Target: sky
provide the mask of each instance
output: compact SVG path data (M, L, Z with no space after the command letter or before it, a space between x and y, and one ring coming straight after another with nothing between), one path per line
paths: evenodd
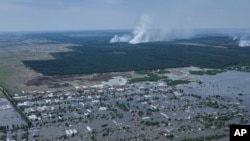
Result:
M155 28L171 27L180 28L250 28L250 0L0 0L0 31L33 31L66 30L76 30L119 29L132 29L138 24L141 16L147 14L153 22L152 26Z

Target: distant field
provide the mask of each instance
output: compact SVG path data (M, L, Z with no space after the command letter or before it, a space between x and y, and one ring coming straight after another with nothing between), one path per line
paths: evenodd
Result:
M52 56L56 59L50 60L32 60L22 61L25 65L45 75L57 75L80 74L102 73L109 72L118 72L136 70L148 70L166 68L170 68L192 66L214 68L223 68L234 65L249 64L250 62L250 48L241 48L237 46L237 42L227 37L206 37L194 39L168 42L156 42L132 45L126 43L108 44L109 40L112 36L110 34L99 36L78 37L76 38L70 36L66 36L67 34L43 34L39 35L36 35L36 38L41 36L50 40L55 40L59 42L78 44L80 46L76 46L69 48L75 51L70 52L56 53L52 53Z
M1 65L0 72L0 83L2 83L6 81L6 79L7 79L12 75L13 71L12 69L11 71L11 68L5 64L6 65Z
M2 92L0 90L0 98L4 98L4 96Z
M6 34L8 35L2 34L0 36L0 85L8 90L12 93L20 93L22 90L27 88L26 86L26 82L37 77L37 76L41 76L41 74L37 73L33 70L25 66L22 62L22 60L44 60L53 59L53 57L48 53L55 52L60 52L71 51L68 49L64 47L69 46L71 45L62 43L60 43L46 40L41 38L33 39L13 33L12 35Z
M13 63L12 65L12 61L7 61L7 59L2 57L0 59L1 59L0 62L0 86L7 88L9 88L9 86L13 84L10 84L10 83L9 80L13 75L15 70L11 67L17 63Z

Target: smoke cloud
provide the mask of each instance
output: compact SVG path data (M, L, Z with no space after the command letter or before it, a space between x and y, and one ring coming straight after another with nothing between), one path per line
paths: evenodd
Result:
M115 35L110 41L110 43L124 42L128 42L132 39L131 38L129 35L125 35L121 36Z
M139 26L136 27L133 32L133 37L129 42L129 43L134 44L146 42L153 41L156 39L152 37L158 37L158 35L154 35L152 34L157 34L157 30L153 30L152 27L152 19L147 15L143 15L141 18L139 25Z
M166 41L178 39L184 39L189 38L194 36L194 32L189 28L181 28L181 29L174 26L171 26L167 24L159 25L148 15L145 14L140 17L139 23L133 30L132 34L130 35L124 35L120 36L116 35L110 40L110 43L125 42L127 42L131 44L135 44L142 43L158 41Z
M246 32L248 33L240 34L233 36L233 40L238 42L238 46L241 47L250 47L250 38L249 31Z
M237 42L239 47L250 47L250 29L246 30L246 28L227 28L226 23L222 22L218 16L218 22L217 24L222 26L215 26L214 20L208 20L203 16L199 18L195 18L195 14L201 12L201 13L205 11L196 10L194 8L193 12L189 13L191 11L183 11L179 13L172 14L174 10L173 9L168 12L161 11L165 13L164 16L159 13L158 15L159 11L155 13L151 12L150 14L144 14L139 17L137 24L134 28L130 34L120 35L115 35L110 41L110 43L125 42L132 44L160 41L169 41L181 39L188 39L203 36L220 35L232 37L233 40ZM212 13L208 13L204 12L205 15L209 15Z
M239 47L250 47L250 40L242 39L240 40L239 41Z

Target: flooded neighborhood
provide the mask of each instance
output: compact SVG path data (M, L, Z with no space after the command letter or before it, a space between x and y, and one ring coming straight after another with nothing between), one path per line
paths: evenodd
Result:
M1 99L0 103L1 117L1 122L0 134L1 140L73 140L77 141L86 140L177 140L185 141L194 140L229 140L229 124L248 124L250 119L249 109L250 87L247 86L250 84L250 73L246 72L232 71L221 71L214 74L207 74L201 75L196 73L208 70L194 67L185 68L158 70L146 72L160 77L157 81L141 81L147 74L139 73L135 75L137 82L132 81L133 78L129 78L122 76L116 76L106 81L102 81L92 85L74 84L75 88L57 90L53 89L45 91L24 91L20 94L15 94L12 98L16 106L24 114L21 115L15 111L13 106L6 99ZM28 126L24 123L28 121ZM234 79L239 77L243 79Z

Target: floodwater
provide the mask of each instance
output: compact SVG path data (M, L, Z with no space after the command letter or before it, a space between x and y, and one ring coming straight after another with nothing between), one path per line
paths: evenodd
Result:
M7 99L0 99L0 124L1 126L5 126L9 125L10 126L14 124L16 125L18 124L21 125L19 124L24 124L26 123L22 120L20 116L15 110L12 106Z
M250 73L248 72L228 71L226 72L220 73L216 75L210 76L212 75L206 75L198 77L196 77L196 80L201 80L202 84L195 83L191 83L184 85L178 85L175 87L182 89L186 93L190 93L202 95L218 95L232 99L238 98L243 100L243 105L246 106L246 109L250 109L250 101L249 103L250 97Z

